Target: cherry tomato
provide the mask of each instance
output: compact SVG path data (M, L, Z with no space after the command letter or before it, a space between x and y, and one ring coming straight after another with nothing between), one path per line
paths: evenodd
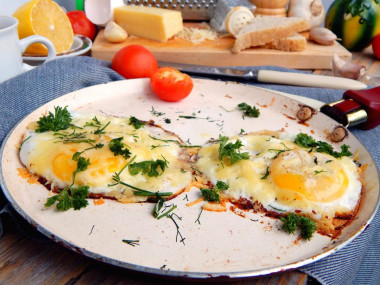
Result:
M114 56L112 60L111 68L123 76L128 79L137 78L149 78L158 68L158 63L154 55L146 48L140 45L129 45L119 50Z
M85 36L91 39L92 40L94 40L96 35L97 29L95 25L88 19L84 11L71 11L66 14L68 17L71 23L73 30L74 34L77 34Z
M162 67L157 70L150 78L150 83L153 90L162 100L173 102L181 100L189 95L193 87L193 82L190 76L179 71L173 68L167 67Z
M375 55L377 59L380 59L380 34L379 34L375 36L372 41L372 48Z

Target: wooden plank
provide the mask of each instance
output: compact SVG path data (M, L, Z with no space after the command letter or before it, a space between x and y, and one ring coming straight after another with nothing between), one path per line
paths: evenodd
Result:
M92 261L87 258L69 250L48 239L40 242L28 240L17 233L7 233L1 238L0 247L0 284L65 284L73 280L78 279Z
M351 61L351 53L337 42L331 46L324 46L308 42L306 50L299 52L290 52L261 48L251 48L243 51L235 55L230 51L235 39L231 37L220 37L215 40L207 40L199 44L194 44L183 39L170 39L165 43L131 36L125 41L121 43L109 43L104 37L104 31L100 30L92 46L92 57L107 61L111 61L115 53L120 49L128 45L137 44L145 46L155 55L157 59L163 61L215 66L252 66L273 65L298 69L331 69L331 61L335 53L343 59L347 61Z

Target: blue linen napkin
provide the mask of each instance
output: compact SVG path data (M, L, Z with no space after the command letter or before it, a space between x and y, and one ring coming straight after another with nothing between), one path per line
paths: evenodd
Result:
M0 84L0 145L8 133L21 119L38 107L62 95L85 87L125 79L109 68L110 64L90 57L68 57L54 60ZM298 269L308 274L323 284L380 284L380 238L378 234L380 226L380 212L378 211L372 223L358 238L341 250L321 260ZM256 86L303 96L326 102L332 102L341 99L343 91L335 90L268 84L250 83ZM379 169L380 161L379 141L380 135L380 126L370 131L363 131L356 129L350 129L370 152ZM252 67L252 69L260 68L289 71L289 69L274 67ZM300 71L290 70L294 72Z

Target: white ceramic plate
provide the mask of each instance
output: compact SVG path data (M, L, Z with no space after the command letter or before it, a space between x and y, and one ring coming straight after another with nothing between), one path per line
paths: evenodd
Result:
M92 41L87 37L80 35L76 35L75 34L73 43L69 51L62 53L56 55L56 58L67 57L82 55L89 51L91 49L92 45ZM23 54L23 61L28 64L39 64L45 61L47 56L41 55L27 54Z
M58 212L52 208L43 207L49 193L43 185L30 184L18 174L18 169L23 167L18 158L18 149L27 125L58 105L77 111L120 116L134 116L143 120L153 120L167 129L173 131L192 144L203 144L210 138L223 134L229 136L237 134L242 128L247 132L266 129L271 130L285 129L289 133L307 132L319 140L325 139L325 132L335 127L337 123L321 113L314 115L307 125L298 123L294 118L301 102L272 92L241 84L195 79L195 87L190 96L181 102L171 103L160 101L151 91L148 80L138 79L110 83L87 88L65 95L35 110L14 128L4 142L1 152L1 185L7 197L18 212L40 231L52 239L78 252L98 260L133 270L169 276L197 278L226 277L252 277L295 268L311 263L340 249L363 231L370 222L378 205L379 189L379 180L376 167L368 152L352 134L343 142L351 146L352 151L360 150L360 162L369 164L364 176L366 188L358 216L336 240L317 234L309 241L298 240L296 235L289 235L280 230L280 221L257 214L249 214L244 218L230 211L221 213L204 211L200 216L201 203L190 207L184 205L195 198L196 191L180 195L171 201L179 207L174 212L183 219L176 219L179 233L173 221L168 218L157 220L152 217L153 204L124 204L107 199L104 205L96 206L90 201L89 206L79 211ZM240 111L233 111L240 102L257 105L261 113L260 117L242 119ZM133 247L121 241L125 240L139 240L139 244ZM194 115L199 119L182 119L180 115ZM312 104L320 105L319 101L307 100ZM157 112L165 113L157 116Z

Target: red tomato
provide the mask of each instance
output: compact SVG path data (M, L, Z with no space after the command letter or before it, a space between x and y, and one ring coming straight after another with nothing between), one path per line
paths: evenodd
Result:
M372 41L372 48L374 53L378 60L379 58L380 60L380 34L379 34L375 36Z
M158 64L156 59L154 55L146 48L140 45L129 45L119 50L114 56L112 60L111 68L123 76L128 79L137 78L149 78L158 68Z
M150 83L153 90L158 96L160 98L167 101L173 102L181 100L189 95L193 87L193 82L190 76L179 71L173 68L167 67L160 68L151 76Z
M85 36L91 39L92 40L94 40L96 35L97 29L95 25L88 19L84 11L71 11L67 13L67 14L72 26L74 34L77 34Z

